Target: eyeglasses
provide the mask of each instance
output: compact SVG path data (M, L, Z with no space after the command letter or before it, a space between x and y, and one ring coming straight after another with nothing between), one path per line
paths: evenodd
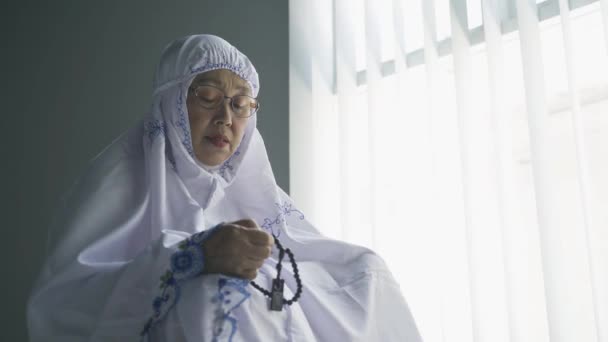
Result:
M256 98L245 95L238 95L231 97L226 96L223 91L213 86L207 85L200 85L195 87L190 87L189 90L193 91L198 100L199 104L204 108L209 109L215 109L222 105L224 99L229 99L231 107L235 115L238 117L244 118L249 117L256 113L260 105Z

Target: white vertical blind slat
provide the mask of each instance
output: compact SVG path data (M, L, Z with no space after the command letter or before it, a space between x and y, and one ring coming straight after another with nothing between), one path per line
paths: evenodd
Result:
M310 1L290 1L289 12L291 27L289 31L290 46L289 50L290 68L289 72L290 84L289 91L290 95L289 108L290 114L289 127L290 133L289 154L298 158L290 157L290 194L302 210L307 213L312 212L314 193L314 183L308 166L314 164L314 151L302 142L313 140L312 119L311 115L313 99L312 88L312 64L313 48L312 43L314 38L307 23L296 19L300 16L312 17L314 14Z
M408 0L393 0L393 16L395 47L395 75L390 82L389 94L384 100L398 105L387 115L391 117L384 135L393 137L393 157L388 159L393 172L390 191L388 207L393 207L392 220L397 224L399 232L395 232L395 224L391 225L392 248L386 256L392 259L389 264L396 276L417 320L419 329L425 341L441 341L442 324L438 315L441 299L438 294L437 270L418 260L436 260L437 250L425 247L436 243L436 236L429 227L429 218L433 216L431 195L429 190L433 182L430 172L431 168L429 123L427 113L425 66L408 68L406 54L407 50L421 47L423 32L421 3ZM429 287L437 290L428 291Z
M364 219L361 215L362 194L359 182L362 178L359 172L360 168L360 151L357 147L361 139L357 139L357 122L361 120L357 107L356 61L355 30L354 14L352 0L335 0L336 74L336 87L339 116L342 127L335 133L339 135L340 165L340 213L342 225L342 237L347 241L357 242L360 238L356 231L361 230L352 228L360 226Z
M436 102L441 100L435 96L439 93L437 90L437 71L438 49L435 21L435 15L434 0L420 0L422 12L424 59L424 63L426 71L427 101L427 110L426 114L428 118L430 150L431 158L431 176L436 180L437 168L437 160L436 127L435 123L438 121L436 107ZM443 256L441 252L443 250L441 240L434 243L428 266L433 269L430 280L438 301L436 311L438 314L436 320L438 326L433 330L426 331L427 335L423 335L423 339L427 339L433 341L446 341L446 336L445 321L448 319L443 309L445 305L445 294L441 285L442 281L442 273L445 268L441 260ZM441 236L440 225L441 227L440 217L431 214L428 223L429 236ZM431 199L431 203L436 203L440 202L440 186L436 182L430 185ZM432 213L433 208L428 213Z
M435 1L423 0L422 6L424 29L424 55L427 78L428 107L427 112L429 124L432 183L430 183L431 200L429 210L431 216L428 222L429 235L433 236L432 242L433 246L432 267L436 270L437 294L440 301L439 311L441 326L440 332L445 336L457 335L470 341L473 322L471 316L470 291L467 284L468 270L464 213L462 209L462 181L458 135L458 124L455 109L452 74L448 72L450 63L446 60L439 60L438 50Z
M473 195L468 187L471 183L471 175L470 161L471 157L469 140L467 142L467 116L471 114L472 109L470 96L471 82L470 45L468 41L468 34L466 12L466 2L459 0L449 0L449 11L451 31L454 72L454 78L459 134L460 167L462 168L463 198L464 221L465 225L462 233L465 238L466 267L468 283L467 293L470 303L470 314L472 323L470 327L473 341L485 341L482 331L483 329L482 303L479 297L479 282L480 270L476 267L474 259L476 255L475 250L475 229L472 217L472 203ZM462 336L457 339L472 339Z
M510 337L509 341L521 341L514 327L518 311L514 308L513 264L511 260L511 247L507 236L511 231L512 226L509 219L513 216L510 213L513 201L508 195L508 186L512 188L513 178L508 159L508 149L513 144L510 140L510 132L505 131L504 127L510 127L511 123L507 121L508 117L504 114L503 77L502 73L503 65L503 60L501 24L504 14L500 10L495 0L481 0L481 8L488 64L488 82L490 97L490 103L489 114L491 123L490 132L493 137L494 157L493 161L495 165L494 174L498 214L498 226L502 234L502 247L504 259L505 278L504 283L507 315L505 324L509 328L505 335Z
M542 177L547 171L543 170L545 164L542 159L546 152L546 148L542 144L544 140L543 118L546 114L543 70L542 66L541 53L539 48L540 40L538 29L538 21L536 15L536 3L526 0L515 0L520 33L524 83L526 92L526 109L528 113L528 120L532 160L536 194L537 215L541 238L541 247L543 256L545 295L547 299L547 313L549 321L549 333L551 341L555 341L560 334L556 312L553 307L558 296L551 282L555 280L552 272L551 261L547 251L547 240L542 238L548 232L550 210L547 206L548 202L546 198L549 194L550 184L544 184Z
M521 203L514 191L516 184L513 162L513 150L514 142L511 129L514 125L512 113L506 110L508 101L506 95L511 91L506 84L503 39L500 24L509 17L507 4L501 0L482 0L482 9L487 56L490 100L490 115L492 123L492 133L495 151L497 191L499 203L504 255L506 297L507 301L509 334L511 342L535 341L540 342L549 340L546 331L542 330L546 310L533 307L535 302L530 300L535 282L530 276L533 272L531 265L530 243L526 225L524 225L519 208ZM542 315L536 314L542 311Z
M467 7L466 0L450 0L450 7L452 46L459 134L461 161L463 175L464 211L466 226L469 278L473 325L474 341L509 341L509 335L506 316L507 311L504 284L504 271L497 196L494 166L491 157L494 153L492 144L487 143L490 139L491 124L486 109L481 106L480 101L474 104L474 91L486 88L476 76L479 71L472 68L472 58L467 19Z
M470 189L472 173L470 166L471 153L469 148L471 144L467 141L468 127L467 117L471 114L472 109L470 96L471 82L470 45L468 41L468 29L466 13L466 1L460 0L449 0L449 11L451 31L454 72L454 81L456 100L459 132L458 133L460 157L462 172L464 221L465 225L462 233L465 243L466 267L462 270L466 272L467 293L470 303L471 326L466 326L472 336L458 336L457 339L461 340L484 341L485 337L482 331L484 326L481 306L483 301L479 296L479 282L480 270L476 267L474 259L477 254L475 250L475 229L472 217L473 213L472 200L474 196ZM455 335L454 331L450 335Z
M567 185L554 183L552 168L558 156L551 143L551 123L547 111L545 91L545 79L536 2L529 0L516 0L516 4L523 65L523 75L526 94L526 109L527 109L538 223L539 230L550 341L561 342L577 340L596 341L593 316L589 317L587 310L591 305L587 296L588 292L583 283L588 275L572 263L580 257L574 245L578 241L570 234L573 227L564 226L563 221L567 221L564 209L576 216L577 208L576 199L563 198L560 194L560 187ZM562 239L567 235L570 245L564 245ZM567 202L567 208L562 207ZM578 307L576 311L571 307Z
M380 16L378 12L378 0L364 0L365 4L365 33L366 55L367 97L368 133L368 141L369 163L365 166L369 168L370 188L369 204L371 227L371 246L376 247L376 231L382 228L378 220L382 218L378 214L378 209L382 204L382 200L377 193L379 159L376 152L378 148L377 131L382 128L379 126L383 120L384 113L381 109L382 99L382 92L380 82L382 77L381 70L381 65L382 61L381 54L382 48L380 36Z
M405 31L404 10L404 6L403 1L407 0L393 0L393 16L395 36L395 44L394 42L395 50L395 73L398 75L406 71L407 65L407 55L406 42Z
M601 313L601 307L607 304L597 301L599 288L595 272L598 268L594 267L593 247L590 230L594 223L593 217L588 204L591 198L590 176L587 168L588 162L586 155L587 148L585 141L584 125L580 105L579 90L574 62L576 50L573 48L570 12L568 0L559 0L560 15L566 66L566 70L572 117L572 124L574 133L576 150L576 159L578 174L578 181L581 197L582 215L581 232L585 237L585 248L587 252L587 256L591 283L591 295L596 332L598 340L603 342L608 341L608 320L602 328Z
M600 4L602 16L603 20L602 19L604 31L605 45L606 52L608 55L608 0L600 0Z
M338 146L338 138L335 132L339 130L337 114L335 108L333 94L335 69L334 71L333 35L326 32L333 32L333 3L325 0L310 0L315 16L311 17L312 24L309 29L315 38L311 41L313 45L312 80L313 106L312 111L312 129L315 135L309 142L313 149L316 161L308 166L314 180L313 187L325 195L315 198L312 214L313 222L323 228L323 232L332 238L339 238L341 233L340 216L333 214L340 209L334 207L339 202L339 152L337 148L327 148L327 146Z

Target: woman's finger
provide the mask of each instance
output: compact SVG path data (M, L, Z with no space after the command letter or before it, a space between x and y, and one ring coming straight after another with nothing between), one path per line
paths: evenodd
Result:
M254 220L250 219L241 219L230 223L237 225L242 226L249 229L260 229L256 222Z
M243 274L247 270L255 270L259 269L262 265L263 261L254 260L250 259L236 259L229 262L230 266L225 270L239 274Z
M274 243L274 238L269 234L263 231L259 230L249 230L245 232L249 242L254 245L265 246L272 246Z
M251 280L255 279L257 276L258 270L256 269L247 269L243 271L242 276L243 278Z
M246 257L256 260L262 260L262 261L268 258L271 254L271 247L269 246L264 246L250 245L247 249L246 253L244 253Z

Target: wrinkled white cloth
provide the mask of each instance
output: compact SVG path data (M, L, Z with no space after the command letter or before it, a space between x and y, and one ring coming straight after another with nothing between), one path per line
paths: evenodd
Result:
M416 325L395 281L382 260L372 250L323 237L306 219L287 195L276 184L262 139L256 128L256 115L250 118L242 142L232 156L218 168L204 169L193 156L186 104L187 88L197 74L216 69L229 69L247 81L256 97L259 90L258 75L248 58L221 38L209 35L195 35L176 40L165 49L155 77L153 102L150 113L139 123L115 141L93 160L89 168L68 194L62 213L51 229L50 252L28 302L28 327L31 341L229 341L420 341ZM268 310L268 299L245 281L220 275L203 275L184 281L163 299L160 277L170 268L170 257L178 250L177 244L220 223L251 217L265 230L275 235L295 254L303 284L301 299L279 312ZM269 289L278 256L276 247L254 281ZM285 281L285 297L290 298L296 290L296 283L289 262L284 262L282 274ZM154 318L155 309L163 312L159 319ZM147 321L152 323L143 336Z

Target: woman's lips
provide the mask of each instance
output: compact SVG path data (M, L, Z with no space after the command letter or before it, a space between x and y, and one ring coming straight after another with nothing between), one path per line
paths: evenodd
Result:
M228 145L229 142L225 137L221 136L214 136L212 137L205 137L210 143L219 148L222 148Z

